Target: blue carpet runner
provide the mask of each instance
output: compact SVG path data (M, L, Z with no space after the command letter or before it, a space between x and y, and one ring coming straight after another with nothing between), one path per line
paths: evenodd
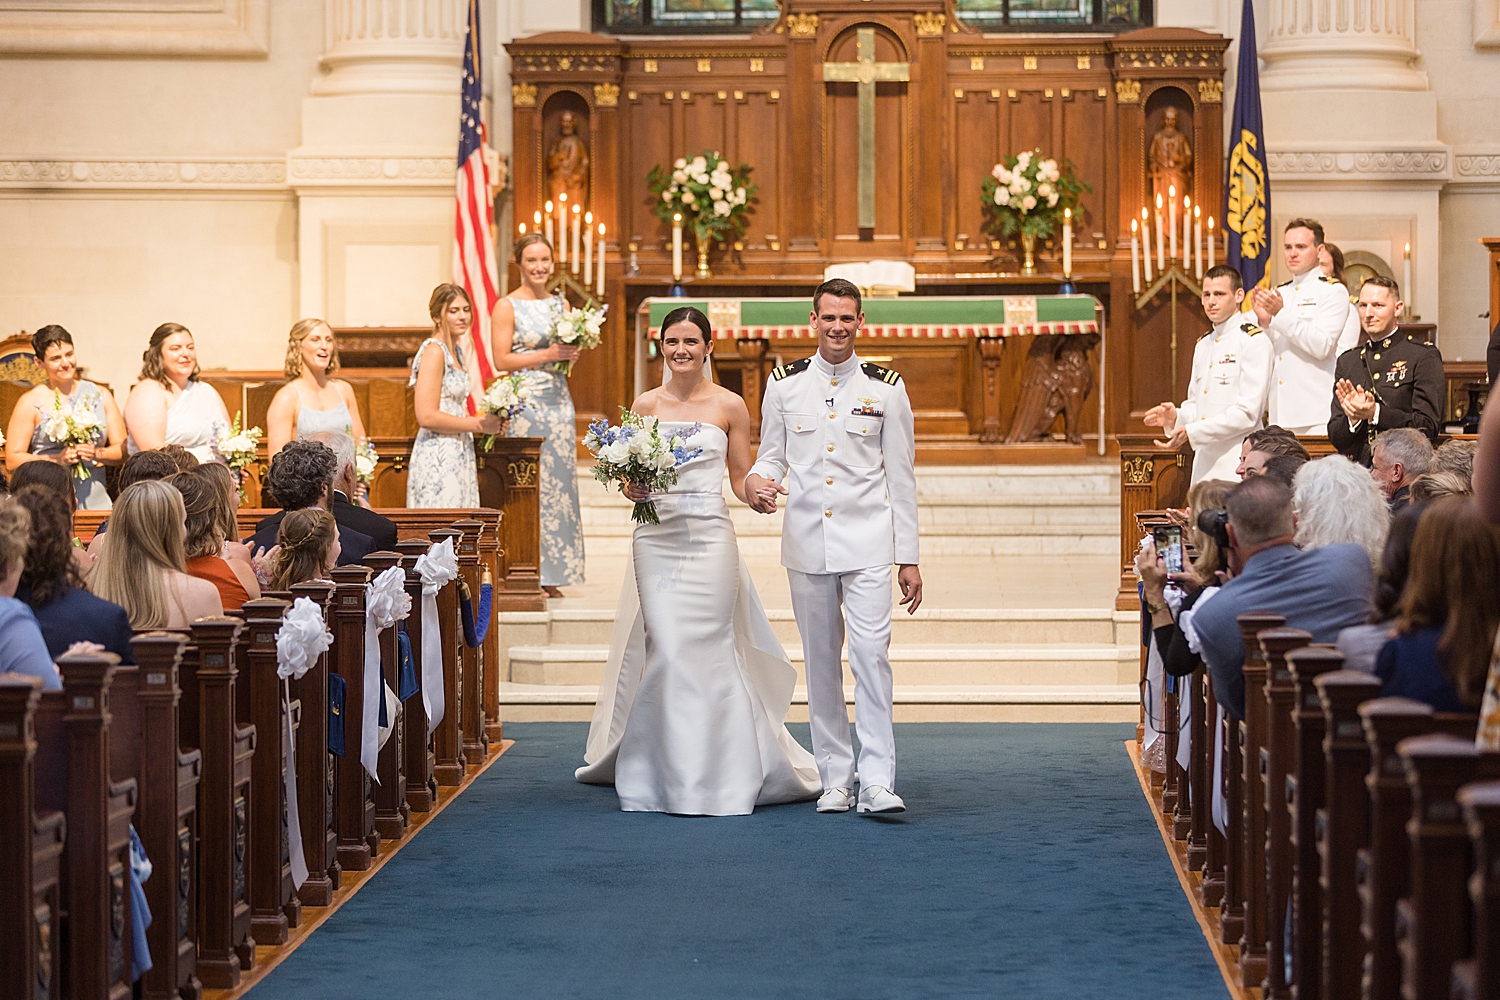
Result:
M554 998L712 998L1058 998L1062 1000L1223 1000L1228 992L1181 889L1122 745L1134 733L1131 725L898 724L898 785L910 811L891 821L815 813L811 803L764 808L751 817L696 819L619 812L613 791L574 782L588 727L575 722L506 725L516 744L251 993L252 1000L421 997L547 1000ZM807 746L807 726L791 730Z

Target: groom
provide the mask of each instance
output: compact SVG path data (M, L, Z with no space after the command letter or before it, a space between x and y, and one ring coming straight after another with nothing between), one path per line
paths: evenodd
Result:
M894 791L893 682L888 653L891 630L891 566L897 564L903 604L914 613L921 603L912 409L898 373L858 359L853 340L864 322L859 289L848 280L834 279L822 283L814 293L811 320L819 341L816 355L773 370L764 394L760 450L745 485L753 510L774 513L778 496L790 491L779 483L790 472L791 491L783 526L782 563L787 569L794 613L803 643L812 739L824 791L817 804L818 812L846 812L854 803L855 766L843 685L841 654L847 628L850 664L855 678L856 727L860 740L858 813L903 813L905 804Z

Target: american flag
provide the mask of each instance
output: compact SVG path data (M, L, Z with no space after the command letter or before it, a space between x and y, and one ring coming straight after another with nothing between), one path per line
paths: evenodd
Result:
M468 291L475 313L470 330L470 346L465 359L471 385L469 413L476 413L475 401L493 377L490 355L490 315L500 296L491 226L493 214L491 165L486 160L487 132L481 120L482 80L480 69L478 0L469 0L467 34L465 43L459 141L456 178L456 222L454 256L454 282Z

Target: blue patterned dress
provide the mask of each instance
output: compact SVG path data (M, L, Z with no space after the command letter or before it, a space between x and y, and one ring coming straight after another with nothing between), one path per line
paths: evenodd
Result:
M553 364L525 370L532 394L527 407L511 420L506 434L513 437L544 437L540 464L541 585L563 587L584 582L585 559L576 473L577 436L574 407L566 378ZM560 298L536 300L511 297L516 322L511 349L515 354L544 350L552 344L550 334L563 306Z
M91 412L100 428L93 439L96 446L107 444L106 417L100 390L93 382L78 380L71 395L60 400L64 412L76 407L81 412ZM87 479L73 479L79 509L94 510L111 510L112 503L105 487L104 466L96 464L88 467L89 475ZM29 450L32 455L54 455L62 453L65 446L47 438L44 429L46 419L53 405L53 396L45 396L45 404L37 406L38 416Z
M407 486L407 508L452 508L477 507L479 503L476 461L472 433L446 434L426 428L420 428L413 444ZM438 338L428 338L419 348L413 361L409 386L414 386L426 346L433 342L442 348L445 364L440 395L440 409L443 413L459 417L467 416L466 402L470 391L469 379L461 361Z

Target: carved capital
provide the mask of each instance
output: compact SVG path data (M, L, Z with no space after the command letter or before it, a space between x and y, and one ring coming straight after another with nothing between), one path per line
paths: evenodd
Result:
M537 91L536 85L528 82L520 82L512 85L512 98L513 106L520 107L532 107L536 105Z
M1115 82L1118 103L1139 103L1141 94L1141 84L1139 80L1122 79Z
M787 30L792 38L811 38L816 35L819 24L819 15L815 13L808 13L804 14L792 14L787 16L786 20Z
M602 83L593 85L593 91L596 104L601 107L614 107L618 105L620 87L612 83Z
M938 12L916 13L914 21L918 37L939 37L943 35L946 24L946 15Z
M1216 103L1222 103L1224 86L1222 81L1216 80L1198 80L1198 87L1200 102L1205 104Z

